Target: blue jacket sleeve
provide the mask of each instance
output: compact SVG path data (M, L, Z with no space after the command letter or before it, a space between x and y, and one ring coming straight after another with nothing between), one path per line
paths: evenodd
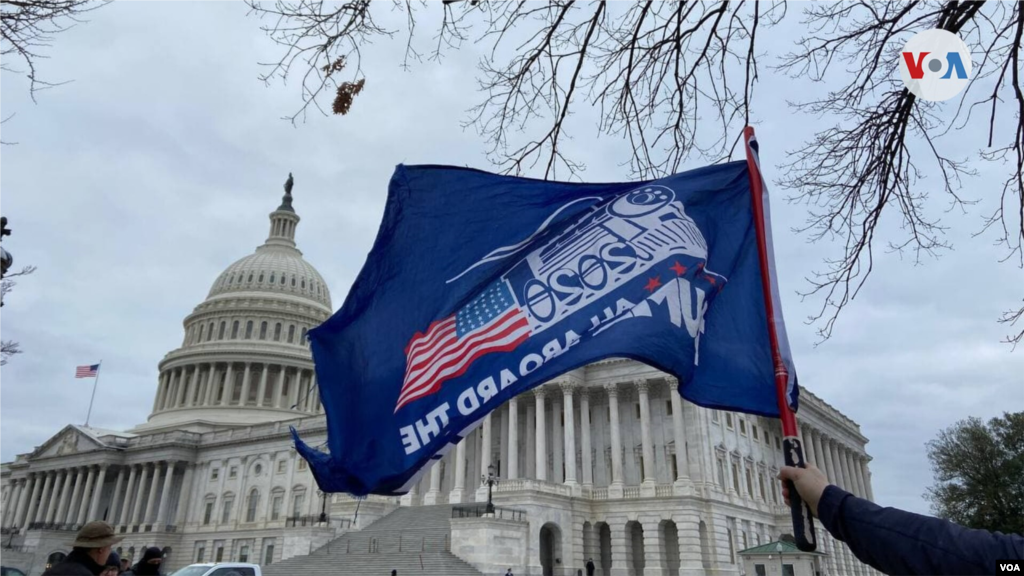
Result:
M836 538L846 543L857 558L885 574L896 575L990 575L997 572L997 560L1024 560L1024 537L961 527L948 521L891 508L883 508L871 502L854 496L831 484L825 490L818 504L818 516L824 527Z

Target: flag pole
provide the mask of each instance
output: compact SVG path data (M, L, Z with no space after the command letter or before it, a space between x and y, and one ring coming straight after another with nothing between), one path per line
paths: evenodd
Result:
M747 125L743 132L751 186L752 208L758 247L758 252L769 339L772 353L778 406L782 425L784 461L787 466L805 468L806 464L801 440L798 434L795 415L787 400L787 390L789 383L789 374L780 349L777 327L781 320L776 319L775 302L777 291L775 286L774 263L766 230L769 224L766 206L767 196L760 171L753 128ZM791 481L787 480L795 542L801 551L815 551L816 539L810 508L801 498Z
M97 365L97 374L94 380L94 385L92 393L85 423L85 427L88 427L90 419L97 386L101 369L102 363L102 358Z

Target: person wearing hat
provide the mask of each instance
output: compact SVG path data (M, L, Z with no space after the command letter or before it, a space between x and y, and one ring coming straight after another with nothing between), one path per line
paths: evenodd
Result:
M78 531L75 541L71 544L72 552L60 563L53 566L44 572L43 576L100 576L106 568L106 563L112 551L112 547L124 538L116 536L113 527L102 521L94 521L85 525Z
M144 549L142 557L129 571L124 573L127 576L135 576L158 575L160 566L163 558L163 553L161 549L157 547L149 547Z
M116 552L112 551L109 555L101 573L100 576L118 576L121 572L120 568L121 566L121 562L119 556Z

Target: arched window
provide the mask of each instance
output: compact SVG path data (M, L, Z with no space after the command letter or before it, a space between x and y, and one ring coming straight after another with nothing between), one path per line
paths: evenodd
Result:
M275 279L275 272L272 272L270 276L269 282L270 284L274 284L276 280Z
M296 279L294 275L291 278L291 286L294 287L296 286Z
M210 341L214 339L215 324L211 321L208 325L207 332L207 340Z
M218 334L218 338L219 340L223 340L225 335L226 326L226 322L225 321L221 321Z
M245 333L245 339L251 339L253 334L253 321L249 320L251 321L247 321Z
M258 490L254 488L250 493L248 499L246 517L246 522L254 522L256 518L256 514L259 502L259 494Z
M264 281L264 273L262 272L261 271L258 278L258 282L261 283Z
M222 524L225 524L229 522L231 517L231 511L233 507L234 496L230 492L223 497L223 503L221 521Z
M280 342L282 330L282 325L281 323L277 323L275 324L274 335L274 341Z
M233 339L237 339L239 334L240 323L237 319L236 321L234 321L232 325L232 329L231 338Z
M213 519L213 516L216 499L214 495L210 494L205 497L204 502L203 514L202 521L203 525L209 525Z
M285 285L286 281L286 279L285 274L282 274L281 279L281 285Z
M292 504L291 513L292 517L297 517L302 516L305 505L306 494L306 490L304 487L300 487L293 490Z
M249 276L248 277L248 283L252 283L253 281L254 276L253 273L250 272Z
M272 521L280 519L283 513L284 499L284 489L275 489L271 494L270 520Z
M244 273L239 273L238 277L237 278L237 283L242 283L244 275Z
M236 275L232 274L229 279L228 284L233 283L234 281L235 276Z
M204 331L205 327L201 323L198 327L198 333L196 341L197 343L201 343L203 339Z
M295 330L295 326L294 324L289 326L287 342L290 344L294 343Z
M304 290L306 289L306 281L304 277L301 281L301 289Z
M268 324L266 321L262 321L264 322L261 322L259 338L261 340L266 340L267 336L267 332Z

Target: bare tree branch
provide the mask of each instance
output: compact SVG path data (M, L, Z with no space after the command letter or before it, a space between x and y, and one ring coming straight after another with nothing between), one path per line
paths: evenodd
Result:
M66 82L48 82L39 77L36 65L37 61L46 58L44 51L51 46L54 36L82 22L82 15L105 4L108 0L0 0L0 54L5 60L0 66L3 71L25 74L30 83L30 94L35 102L35 92L60 85ZM12 58L22 66L11 63Z
M978 233L995 231L1009 259L1024 267L1024 94L1020 85L1024 0L1011 3L948 0L866 1L800 4L806 32L792 52L781 57L776 70L838 87L821 98L791 103L797 114L822 116L836 121L790 155L780 183L809 208L808 221L798 229L812 240L838 240L841 252L811 277L805 295L821 298L821 307L809 320L818 325L821 339L830 337L841 312L853 300L871 273L879 240L886 250L908 254L915 263L948 247L941 220L925 210L927 199L939 196L964 213L977 200L961 194L963 178L976 174L968 159L950 156L946 138L967 124L974 109L988 112L988 147L975 159L1009 167L998 202ZM571 155L572 113L585 106L599 110L598 134L626 139L631 146L630 173L645 180L676 172L692 154L714 162L732 157L739 139L728 139L750 120L758 74L758 32L787 16L786 3L674 1L607 3L600 1L446 0L437 30L432 61L469 40L488 49L479 66L480 103L471 108L468 125L485 137L489 159L503 171L516 174L542 169L544 178L575 177L585 168ZM275 21L263 29L286 50L264 79L286 78L297 60L307 64L302 83L303 106L292 120L305 114L329 88L337 88L343 114L362 85L361 50L377 38L396 34L377 25L371 15L389 8L404 14L407 37L403 67L421 58L413 46L418 5L405 0L389 3L350 0L340 3L298 0L267 7L251 1L252 10ZM914 33L936 27L959 34L974 50L972 76L950 123L939 105L918 100L904 88L897 75L900 49ZM896 217L903 230L894 235L879 228L886 217ZM342 68L349 72L345 91L335 77Z

